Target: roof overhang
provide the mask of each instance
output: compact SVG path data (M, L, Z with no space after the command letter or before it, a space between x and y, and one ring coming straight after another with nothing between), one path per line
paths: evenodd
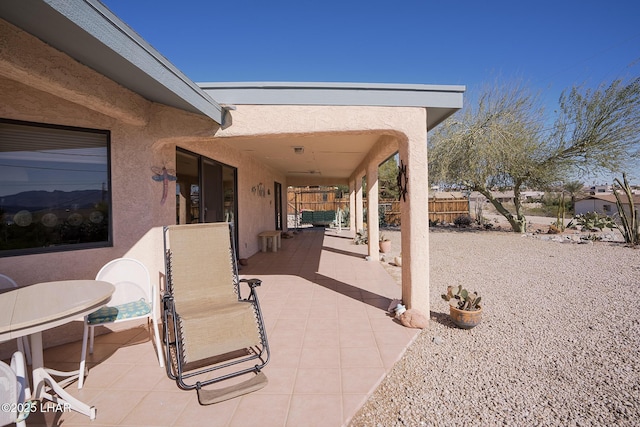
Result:
M427 109L427 130L432 129L463 106L463 96L466 86L452 85L388 84L360 83L264 82L228 83L197 83L207 93L222 104L253 105L313 105L336 106L374 106L397 107L421 107Z
M317 83L254 82L250 83L198 83L200 87L223 105L296 106L403 107L426 108L426 129L431 129L461 108L463 104L464 86L454 86L398 84L346 83ZM289 185L320 185L345 183L377 143L381 135L374 132L364 132L355 134L329 135L296 135L290 138L268 137L257 139L249 137L237 137L233 139L233 146L254 156L287 176Z
M218 123L222 122L222 107L143 39L132 29L97 0L2 0L0 4L0 17L112 80L140 95L148 100L209 117Z

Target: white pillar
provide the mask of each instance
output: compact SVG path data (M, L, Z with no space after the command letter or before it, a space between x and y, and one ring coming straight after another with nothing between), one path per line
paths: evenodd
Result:
M406 201L402 197L400 204L401 209L402 243L402 298L407 307L418 309L429 318L430 313L429 294L429 255L428 190L427 134L425 124L427 118L413 126L407 141L401 141L399 153L400 161L406 168Z
M356 187L355 180L351 180L349 183L349 226L350 230L355 236L355 232L357 232L356 223Z
M375 162L370 162L367 168L367 204L368 242L368 253L371 261L379 261L379 230L378 207L378 164Z
M355 186L356 190L356 196L355 194L356 200L355 207L356 207L355 211L356 219L355 217L356 232L364 229L363 212L363 204L362 181L362 176L356 176Z

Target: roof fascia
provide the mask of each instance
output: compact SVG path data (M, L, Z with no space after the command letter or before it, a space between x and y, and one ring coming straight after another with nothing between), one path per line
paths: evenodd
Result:
M223 82L206 82L197 84L206 92L223 104L254 105L302 105L414 107L427 108L427 130L434 127L463 106L463 95L466 90L465 86L453 85L384 84L362 83L290 82L243 82L239 83Z
M219 104L172 64L162 55L98 0L82 0L78 1L58 0L22 0L2 2L0 6L0 16L82 63L149 100L206 116L220 124L222 120L223 109ZM51 25L55 22L55 28Z

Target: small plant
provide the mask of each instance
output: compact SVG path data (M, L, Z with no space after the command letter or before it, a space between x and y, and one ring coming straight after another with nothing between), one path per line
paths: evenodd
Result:
M599 229L601 231L605 228L613 229L618 227L615 222L610 216L599 215L597 212L586 212L588 213L576 215L569 225L573 225L574 220L576 224L581 226L583 230L587 230L592 231Z
M439 225L440 221L441 220L437 218L433 220L429 219L429 227L434 227Z
M471 217L467 215L460 215L454 219L454 225L458 227L467 227L471 225L473 221Z
M442 294L441 296L444 300L449 302L449 305L464 311L475 311L480 309L481 297L475 292L472 293L460 286L447 286L447 294Z
M355 238L354 239L354 244L359 245L369 244L368 243L368 232L364 230L359 230L356 234Z
M383 234L380 234L379 240L380 242L389 241L390 239Z

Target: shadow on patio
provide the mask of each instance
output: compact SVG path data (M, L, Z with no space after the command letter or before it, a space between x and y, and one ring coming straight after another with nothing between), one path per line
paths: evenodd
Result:
M345 231L338 235L330 231L306 229L291 239L283 239L281 251L255 254L240 272L242 277L259 277L263 282L258 293L263 310L271 351L271 361L264 370L270 383L258 392L211 406L199 406L195 391L181 391L158 365L153 346L144 327L103 335L96 338L95 355L87 360L90 371L83 389L79 391L75 383L67 388L72 394L97 407L97 418L92 422L77 413L58 413L34 414L28 420L28 425L86 425L221 426L339 426L347 423L399 358L418 332L401 326L385 313L392 298L401 298L401 289L379 263L365 261L366 246L355 246L351 242ZM80 353L80 341L45 350L45 365L68 370L77 369Z

